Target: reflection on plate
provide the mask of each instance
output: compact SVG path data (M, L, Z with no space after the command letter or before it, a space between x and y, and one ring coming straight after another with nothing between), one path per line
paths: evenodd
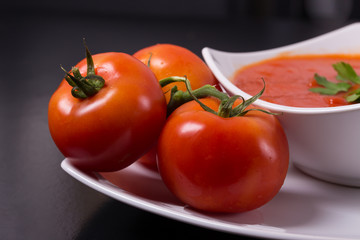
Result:
M246 213L232 214L215 214L199 212L185 205L176 199L167 189L156 172L148 169L139 164L135 163L129 167L120 171L111 173L91 174L82 171L72 166L66 158L61 165L64 170L79 181L102 193L129 205L157 214L177 220L203 227L235 234L274 239L360 239L360 189L331 184L309 177L291 166L283 187L275 198L262 207Z

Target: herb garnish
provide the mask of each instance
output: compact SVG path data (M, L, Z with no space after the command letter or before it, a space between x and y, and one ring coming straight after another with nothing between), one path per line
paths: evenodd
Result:
M314 77L317 83L323 87L310 88L309 90L313 92L319 93L325 95L334 95L340 92L348 92L347 96L345 98L347 102L355 102L360 100L360 89L357 89L348 93L349 90L354 84L360 84L360 76L358 75L350 64L343 62L339 62L332 65L337 73L336 79L341 82L335 83L327 80L326 77L321 76L315 73Z

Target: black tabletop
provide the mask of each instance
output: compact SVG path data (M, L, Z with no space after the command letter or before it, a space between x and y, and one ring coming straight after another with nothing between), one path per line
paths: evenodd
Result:
M0 239L155 239L159 237L169 239L185 239L195 236L201 236L205 239L254 239L250 237L235 235L203 228L177 221L138 209L106 196L80 183L61 169L60 164L64 158L51 139L47 122L47 107L50 97L57 87L64 75L60 68L60 64L69 69L85 56L81 40L85 37L92 53L114 51L125 52L131 54L142 48L158 43L171 43L183 46L201 56L201 49L206 46L221 50L239 52L260 50L277 47L310 38L335 29L349 23L348 21L321 23L317 24L308 19L284 17L259 18L217 15L209 16L205 14L187 16L180 14L176 17L165 14L156 17L150 14L146 17L127 15L107 14L84 10L77 12L69 8L69 12L47 12L44 7L27 11L26 6L17 11L14 7L9 12L1 14L0 60L1 64L0 81L0 141Z

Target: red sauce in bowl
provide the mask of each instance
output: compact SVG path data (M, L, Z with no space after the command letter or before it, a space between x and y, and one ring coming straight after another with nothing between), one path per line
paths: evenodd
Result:
M325 107L340 106L349 104L343 96L347 93L342 92L333 96L327 95L323 95L309 91L309 88L316 87L321 87L316 82L314 75L316 73L327 78L331 82L339 82L336 78L337 72L333 69L332 65L338 62L342 61L350 64L358 74L360 71L360 56L338 55L302 55L300 56L281 56L276 58L270 59L246 66L238 70L231 81L243 91L251 95L257 94L263 87L262 77L265 81L266 85L264 93L260 99L270 102L287 106L302 107ZM350 91L356 87L354 86Z

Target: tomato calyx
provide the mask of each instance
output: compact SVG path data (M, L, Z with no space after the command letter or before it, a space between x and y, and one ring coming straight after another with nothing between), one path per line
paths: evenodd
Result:
M174 77L170 77L160 80L159 82L162 87L174 82L182 82L186 84L187 92L179 91L175 85L171 90L171 95L170 100L168 104L168 115L178 107L188 101L194 100L206 111L214 114L224 118L237 117L243 116L252 111L260 111L272 115L278 115L278 113L274 113L267 111L263 109L253 108L248 109L248 107L258 99L259 99L265 90L265 82L262 78L264 85L261 91L257 94L246 100L240 95L229 96L225 93L218 90L213 86L209 85L205 85L202 87L192 91L190 81L185 77ZM214 110L203 103L198 99L206 97L214 97L218 98L221 102L217 111ZM243 101L235 107L233 107L235 101L240 98Z
M72 95L76 98L84 99L94 95L104 86L105 80L100 76L95 74L95 69L93 60L90 52L86 44L84 39L83 42L86 51L87 69L87 76L82 76L78 68L73 66L70 72L66 71L62 66L61 69L66 72L65 78L69 85L73 87L71 91Z
M183 104L190 101L194 100L194 95L196 99L197 98L201 98L213 96L221 100L227 99L228 95L224 93L219 91L212 85L207 84L199 88L194 90L190 90L184 91L178 90L176 84L170 91L170 98L169 102L167 106L167 115L169 115L177 108ZM171 83L180 82L190 85L190 81L185 77L171 76L173 77L168 77L160 80L159 83L161 87L163 87Z

